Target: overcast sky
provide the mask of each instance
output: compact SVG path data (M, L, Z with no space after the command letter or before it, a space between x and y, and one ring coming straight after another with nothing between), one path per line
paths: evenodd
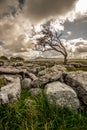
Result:
M73 47L71 48L75 48L71 50L75 50L80 53L81 52L86 53L86 49L83 48L87 48L87 1L85 0L67 0L67 3L66 0L13 0L15 1L9 0L0 0L0 52L1 50L0 55L7 54L8 52L8 56L12 54L12 52L14 56L15 55L18 53L24 54L27 55L26 53L28 53L32 50L33 46L31 41L30 38L32 30L32 25L34 25L37 33L40 29L40 25L43 23L47 23L46 22L51 19L51 26L56 27L54 28L59 30L57 31L62 31L63 33L62 39L69 42L68 44L68 48ZM33 57L34 52L32 51L31 55L29 56ZM36 53L37 57L39 54L37 51ZM79 44L80 41L81 44ZM76 45L77 42L78 44Z

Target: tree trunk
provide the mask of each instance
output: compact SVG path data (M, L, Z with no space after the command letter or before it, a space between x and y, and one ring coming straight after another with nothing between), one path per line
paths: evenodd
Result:
M67 55L64 55L64 65L68 64L67 63Z

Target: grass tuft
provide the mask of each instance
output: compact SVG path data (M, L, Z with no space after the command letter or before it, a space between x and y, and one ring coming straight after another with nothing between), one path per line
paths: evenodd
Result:
M87 128L87 112L83 110L80 110L76 111L70 110L66 108L55 107L54 105L48 103L44 94L43 93L39 95L36 97L31 95L31 93L27 90L22 90L21 99L13 104L7 105L2 105L0 108L0 130L86 130ZM26 103L27 100L27 105Z

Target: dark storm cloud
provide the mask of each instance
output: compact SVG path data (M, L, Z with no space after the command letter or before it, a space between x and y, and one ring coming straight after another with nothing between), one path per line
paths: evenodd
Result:
M20 4L24 4L25 0L18 0Z
M4 12L4 11L7 7L8 2L6 1L8 0L0 0L0 14Z
M57 16L66 14L66 13L72 9L73 9L74 6L76 1L78 0L26 0L25 2L25 6L24 11L26 16L28 16L31 20L32 21L36 21L34 22L39 21L41 21L39 20L45 19L52 16Z
M20 9L24 9L23 8L25 1L26 0L17 0L19 1L19 5Z
M8 14L7 15L11 13L13 14L16 13L16 9L17 10L19 5L18 0L0 0L0 17L4 17L2 16L4 15Z

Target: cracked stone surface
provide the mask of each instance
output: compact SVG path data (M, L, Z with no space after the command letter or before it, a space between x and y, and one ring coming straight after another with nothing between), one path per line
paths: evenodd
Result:
M0 104L6 104L11 103L15 101L19 98L20 98L21 90L20 78L18 77L16 77L15 79L14 77L14 81L8 84L0 89Z
M63 83L56 81L58 82L53 82L46 85L45 88L45 92L47 96L48 101L55 104L56 105L64 107L65 106L66 108L66 106L70 108L76 109L79 108L80 104L78 99L77 96L76 92L69 86Z

